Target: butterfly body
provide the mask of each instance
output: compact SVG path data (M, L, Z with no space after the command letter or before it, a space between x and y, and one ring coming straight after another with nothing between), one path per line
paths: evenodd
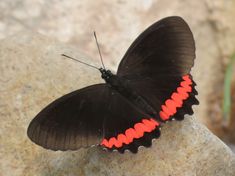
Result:
M155 110L149 105L147 101L134 90L134 88L130 87L128 84L129 80L126 79L114 74L109 70L106 70L102 68L100 68L101 76L110 87L114 90L115 90L128 100L131 103L139 109L150 116L153 117L157 114Z
M178 120L183 120L185 114L193 114L192 105L199 104L196 98L197 92L195 88L196 85L190 72L194 62L195 56L195 45L192 33L186 22L180 17L173 16L165 18L155 23L145 30L133 43L127 51L120 63L116 74L103 68L99 69L101 76L105 81L105 83L95 84L67 94L59 98L50 104L37 114L30 124L27 133L29 138L37 144L45 148L53 150L76 150L82 147L88 147L94 145L98 145L111 151L116 150L122 153L126 150L136 153L140 146L150 147L153 139L160 137L160 126L165 122L173 119Z

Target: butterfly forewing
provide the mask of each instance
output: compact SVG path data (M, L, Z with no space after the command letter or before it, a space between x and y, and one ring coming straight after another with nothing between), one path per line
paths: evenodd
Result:
M103 105L104 109L106 104L102 102L103 98L107 98L108 94L107 89L105 84L98 84L73 92L62 97L56 100L49 105L38 114L32 121L29 126L28 131L28 135L31 140L47 149L58 150L77 149L81 147L86 147L98 143L102 137L102 124L104 117L103 111L100 111ZM99 111L100 115L97 114Z
M192 33L189 27L185 21L180 17L167 17L155 23L145 30L133 43L127 51L119 65L117 74L121 76L126 75L141 75L148 76L152 78L165 79L160 76L170 75L177 76L182 76L189 73L194 62L195 54L195 45Z

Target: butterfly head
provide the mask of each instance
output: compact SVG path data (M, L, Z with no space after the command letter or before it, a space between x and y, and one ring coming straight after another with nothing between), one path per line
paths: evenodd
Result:
M100 69L102 79L104 79L107 83L108 81L113 75L111 71L109 70L103 69L105 68L100 68L99 71Z

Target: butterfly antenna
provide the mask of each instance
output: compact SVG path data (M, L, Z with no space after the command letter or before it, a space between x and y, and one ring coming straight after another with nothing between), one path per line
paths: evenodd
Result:
M90 67L92 67L96 69L100 70L100 68L94 66L79 60L71 57L64 54L61 55L63 56L73 60L86 65Z
M99 52L100 57L103 68L105 69L105 67L103 61L103 60L100 49L96 35L96 32L94 30L94 35L96 42L97 47Z

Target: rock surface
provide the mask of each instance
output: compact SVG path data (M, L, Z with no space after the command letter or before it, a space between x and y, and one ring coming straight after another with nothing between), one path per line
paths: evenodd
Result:
M122 175L129 176L189 176L193 175L208 176L235 176L235 157L229 148L201 124L193 117L187 117L184 121L180 122L173 121L164 125L160 139L154 141L152 148L141 148L136 155L129 153L122 155L118 153L111 153L103 151L98 148L83 149L73 152L55 152L44 149L34 144L27 138L26 131L30 120L46 105L56 98L73 90L101 81L99 72L59 56L63 53L86 60L86 62L95 64L95 62L89 59L74 48L70 46L63 45L55 40L28 31L6 38L0 42L0 123L0 175L9 176L13 175L18 176L32 176L66 175L73 176L77 175L81 176L85 175L90 176L94 175L99 176L107 175L118 176Z

